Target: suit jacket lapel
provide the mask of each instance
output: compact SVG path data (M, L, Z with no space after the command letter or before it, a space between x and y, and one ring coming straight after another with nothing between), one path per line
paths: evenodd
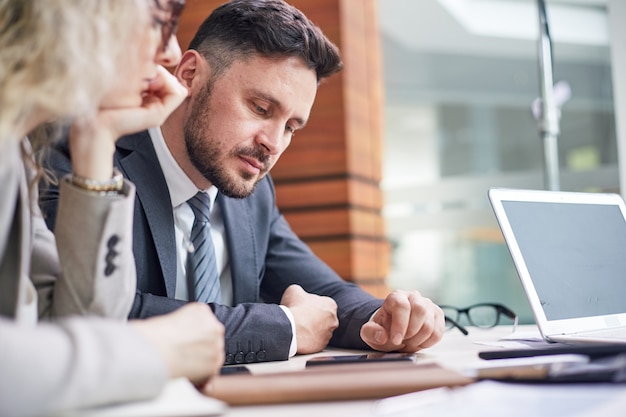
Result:
M249 198L239 200L226 197L219 193L217 201L220 206L225 226L233 288L233 301L235 305L244 302L259 302L259 278L257 274L259 260L255 257L256 237L252 223L253 218L250 214Z
M121 157L119 161L120 168L127 178L135 184L137 197L145 213L157 252L158 260L165 278L165 285L168 298L174 298L176 285L176 252L173 213L166 181L162 172L148 132L143 132L122 138L117 143L118 148L125 149L126 156Z

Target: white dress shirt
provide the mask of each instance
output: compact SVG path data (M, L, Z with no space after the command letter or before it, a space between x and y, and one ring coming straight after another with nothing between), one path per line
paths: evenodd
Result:
M177 253L177 269L175 298L181 300L188 301L188 289L185 270L188 244L190 240L191 231L195 217L187 201L199 191L182 169L171 154L164 140L160 127L148 129L168 187L174 215L175 234ZM215 249L216 263L220 279L222 302L220 304L234 306L232 279L226 242L225 228L219 205L215 204L218 191L215 185L206 190L201 190L209 196L211 202L210 213L211 235ZM290 321L293 335L289 353L290 358L297 352L295 322L292 314L286 306L280 306Z

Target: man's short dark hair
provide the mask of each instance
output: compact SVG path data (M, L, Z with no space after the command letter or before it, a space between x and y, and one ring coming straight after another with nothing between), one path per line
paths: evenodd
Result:
M315 70L318 82L341 70L343 66L338 49L323 33L319 27L312 22L298 9L281 0L232 0L220 6L202 23L187 49L197 50L209 62L214 76L218 76L237 59L245 59L254 55L269 57L300 57L306 62L309 68Z

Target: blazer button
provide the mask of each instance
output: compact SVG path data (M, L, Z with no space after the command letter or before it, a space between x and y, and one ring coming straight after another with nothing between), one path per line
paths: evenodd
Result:
M264 361L266 359L267 355L265 350L259 350L261 351L257 352L256 357L258 361Z
M105 261L108 263L111 263L118 254L119 253L112 249L110 249L107 253L105 257Z
M105 268L104 272L107 277L111 275L116 270L116 266L111 263L107 263L107 264L105 267Z
M118 235L115 234L111 236L107 242L107 247L111 249L116 246L120 239Z
M254 352L250 352L245 355L245 360L247 363L251 363L256 362L256 355Z
M237 353L236 352L234 359L235 363L238 364L244 363L245 357L244 353L245 352L241 351Z
M228 365L232 364L234 363L234 359L233 354L230 353L225 356L225 364Z

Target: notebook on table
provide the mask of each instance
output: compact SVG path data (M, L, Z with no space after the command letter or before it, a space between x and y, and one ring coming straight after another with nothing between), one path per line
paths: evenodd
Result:
M541 335L547 341L569 343L626 343L626 205L619 194L564 192L494 188L489 190L489 198L527 297Z

